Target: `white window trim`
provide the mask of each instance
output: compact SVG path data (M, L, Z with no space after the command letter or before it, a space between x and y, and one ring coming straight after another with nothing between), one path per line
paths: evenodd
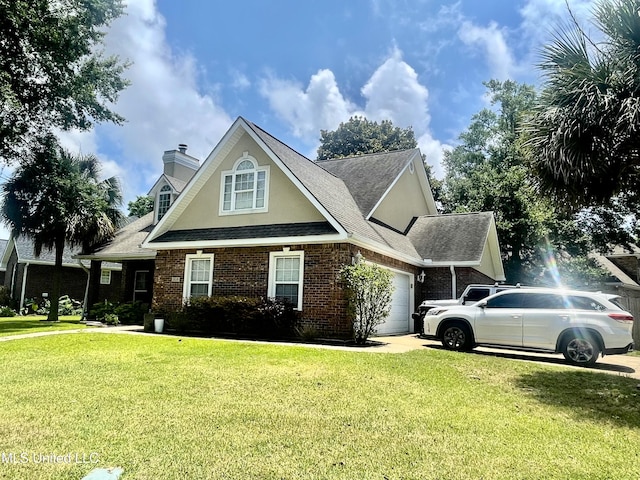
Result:
M111 284L112 274L111 270L105 269L101 269L100 284L103 285L109 285ZM107 277L109 278L104 278Z
M187 300L191 298L190 291L191 282L190 281L192 260L210 259L208 290L207 296L212 296L214 261L214 254L209 254L197 253L195 254L187 254L185 260L185 269L183 281L183 298Z
M160 196L164 194L169 194L169 207L163 216L166 216L166 214L171 207L175 199L175 192L173 188L166 182L163 186L158 189L155 196L154 205L154 215L155 223L159 222L161 218L159 218ZM169 187L169 191L165 190L164 192L162 191L164 187Z
M295 310L301 311L303 303L304 271L304 251L277 251L273 252L270 252L269 263L269 271L268 294L269 298L276 298L276 284L275 280L276 268L276 259L284 257L299 257L300 259L299 275L298 294L298 304L294 306Z
M255 158L249 155L248 152L243 152L243 156L238 159L234 164L233 169L221 172L220 183L219 215L234 215L243 214L264 213L268 212L269 187L270 169L268 165L264 166L260 166ZM254 169L246 172L252 172L256 175L255 180L257 189L257 174L260 172L265 172L265 182L264 207L245 209L235 209L235 199L233 185L238 165L245 160L251 161L254 165ZM224 200L225 180L227 176L232 176L232 203L231 210L224 210Z

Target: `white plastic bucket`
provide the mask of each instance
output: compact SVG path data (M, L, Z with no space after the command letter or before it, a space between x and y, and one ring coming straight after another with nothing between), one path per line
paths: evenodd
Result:
M162 333L164 326L164 319L160 318L156 318L155 320L154 318L154 327L155 333Z

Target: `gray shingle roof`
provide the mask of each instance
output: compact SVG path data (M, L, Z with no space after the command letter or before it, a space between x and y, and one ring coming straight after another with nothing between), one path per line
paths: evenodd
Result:
M337 177L275 138L254 124L245 120L247 124L307 189L329 213L347 232L356 234L384 244L384 240L364 218L359 208L348 189L344 181Z
M118 260L136 258L155 258L155 251L147 249L143 249L139 247L153 227L154 213L151 212L132 222L127 224L117 232L115 238L103 246L98 248L90 255L86 255L87 258L101 258L114 260Z
M314 235L334 234L336 231L329 222L309 222L307 223L283 224L261 225L250 225L238 227L224 227L183 230L174 230L167 232L156 239L157 242L191 241L206 240L229 240L261 238L292 237Z
M14 239L19 261L23 262L34 261L44 262L54 264L55 262L55 251L43 248L39 256L37 258L34 252L34 242L28 237L24 236L20 236ZM77 265L78 261L72 256L79 251L79 248L72 248L67 245L63 252L63 264L68 265Z
M434 262L480 262L493 216L493 212L481 212L483 213L456 214L418 217L414 224L408 232L408 236L422 259L430 259Z
M350 192L364 216L367 216L382 197L397 177L415 155L419 155L419 149L412 149L408 150L377 153L351 157L318 161L318 165L344 181Z
M187 183L187 182L184 181L175 177L170 176L166 174L164 174L164 176L169 183L177 193L181 193L184 189Z

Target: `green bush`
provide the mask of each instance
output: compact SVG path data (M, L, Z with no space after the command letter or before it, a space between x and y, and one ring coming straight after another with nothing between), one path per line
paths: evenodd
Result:
M166 329L181 332L197 332L209 335L216 334L234 334L272 338L293 336L297 325L298 315L291 304L280 300L234 296L222 296L220 297L198 297L192 298L178 311L167 311L157 312L156 316L165 318Z
M111 314L115 314L115 308L114 304L110 302L105 300L105 301L93 305L90 310L89 315L90 318L94 318L98 321L103 321L106 315Z
M58 311L59 315L82 315L82 303L78 301L71 299L68 295L64 295L59 298L59 304Z
M144 319L144 315L148 310L148 305L140 302L128 302L120 304L114 304L105 300L105 301L92 305L90 312L90 318L94 318L99 321L104 322L105 316L110 314L115 315L118 317L120 323L124 325L143 325Z
M117 315L113 313L107 313L102 320L102 322L108 325L116 326L120 324L121 323L119 319L118 315Z
M128 302L115 306L114 313L118 315L120 322L124 325L143 325L144 319L144 314L148 312L149 309L148 304L140 302Z
M0 317L12 317L16 316L16 312L8 306L4 306L0 308Z
M345 287L345 294L348 304L348 311L352 321L354 341L358 344L365 344L370 336L376 332L377 326L381 324L390 313L392 293L394 288L392 272L375 264L366 263L363 257L353 265L346 265L340 270L340 275Z
M11 297L9 288L5 286L0 286L0 306L5 306L10 307L15 309L16 305L16 301Z

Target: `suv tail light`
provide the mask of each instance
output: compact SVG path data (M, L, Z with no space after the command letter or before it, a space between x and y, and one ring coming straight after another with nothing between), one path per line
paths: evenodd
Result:
M633 322L634 320L633 316L625 313L610 313L608 316L613 319L617 321L622 323Z

